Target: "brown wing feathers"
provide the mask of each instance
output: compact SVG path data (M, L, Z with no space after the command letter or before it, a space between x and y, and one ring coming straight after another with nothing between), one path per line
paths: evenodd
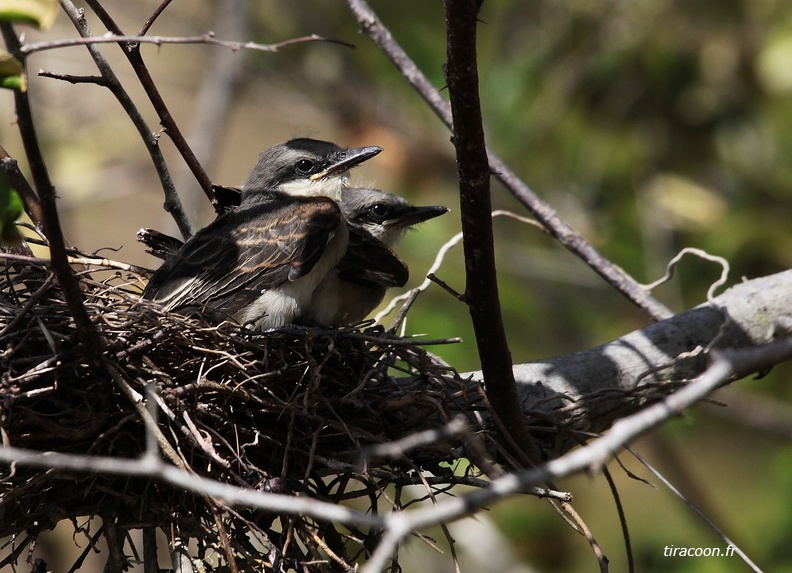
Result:
M305 198L283 195L276 200L242 207L224 214L200 231L155 273L144 293L144 297L159 301L170 310L188 309L215 310L225 315L232 315L258 297L264 289L269 289L307 274L319 259L328 241L342 221L339 208L332 200L322 197Z

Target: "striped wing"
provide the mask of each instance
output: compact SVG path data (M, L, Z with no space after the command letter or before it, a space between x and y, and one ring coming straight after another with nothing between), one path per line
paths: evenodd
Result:
M387 287L403 287L409 279L408 267L400 257L385 244L363 229L349 225L349 241L346 252L337 266L337 273L339 278L350 283L370 288Z
M301 198L284 196L280 201L244 207L225 213L195 235L154 274L143 296L162 303L168 310L197 311L221 319L231 316L257 299L263 291L297 279L308 273L320 258L341 221L340 209L332 200L323 197Z

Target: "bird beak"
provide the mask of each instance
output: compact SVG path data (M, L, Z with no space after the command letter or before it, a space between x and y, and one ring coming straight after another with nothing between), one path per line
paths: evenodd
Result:
M335 176L347 171L381 152L383 148L376 146L367 146L363 147L344 150L338 153L333 162L324 170L309 177L310 181L317 181L328 177Z
M395 225L407 227L418 224L446 213L450 210L443 206L413 206L400 216L396 218L383 221L383 225Z

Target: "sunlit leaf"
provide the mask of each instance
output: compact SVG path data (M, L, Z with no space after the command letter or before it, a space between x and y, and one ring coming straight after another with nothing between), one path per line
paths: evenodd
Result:
M58 13L58 4L57 0L3 0L0 3L0 22L11 22L31 25L43 30L49 29Z
M0 244L5 245L18 245L21 241L21 237L14 222L22 215L23 209L23 205L20 197L16 191L12 188L5 174L0 173Z
M26 76L24 68L20 62L9 53L0 49L0 86L11 89L15 89L21 91L25 91L27 86Z

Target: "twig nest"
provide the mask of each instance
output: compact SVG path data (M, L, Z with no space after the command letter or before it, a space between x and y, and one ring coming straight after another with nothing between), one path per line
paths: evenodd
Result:
M455 410L452 396L465 386L456 374L418 345L376 328L335 330L297 326L256 334L235 323L209 324L199 318L163 313L155 304L138 299L144 276L130 270L77 268L87 310L102 339L106 373L90 368L64 299L45 262L6 260L0 284L0 393L4 444L21 448L86 455L137 458L146 450L146 430L139 412L114 376L157 407L150 408L170 446L193 472L238 486L338 500L362 497L374 505L379 491L390 483L416 483L415 470L450 461L460 453L446 447L425 446L396 461L364 462L362 450L447 421ZM188 535L203 536L210 544L218 541L215 512L204 499L149 480L44 471L19 466L0 480L0 536L51 529L58 520L85 515L113 515L123 527L174 526ZM252 526L279 551L281 535L272 529L277 517L246 513L223 513L229 529ZM338 532L323 528L339 552L346 554ZM310 550L294 544L290 550L295 559L309 558ZM298 522L314 535L316 526L307 519ZM235 552L248 551L240 540Z

